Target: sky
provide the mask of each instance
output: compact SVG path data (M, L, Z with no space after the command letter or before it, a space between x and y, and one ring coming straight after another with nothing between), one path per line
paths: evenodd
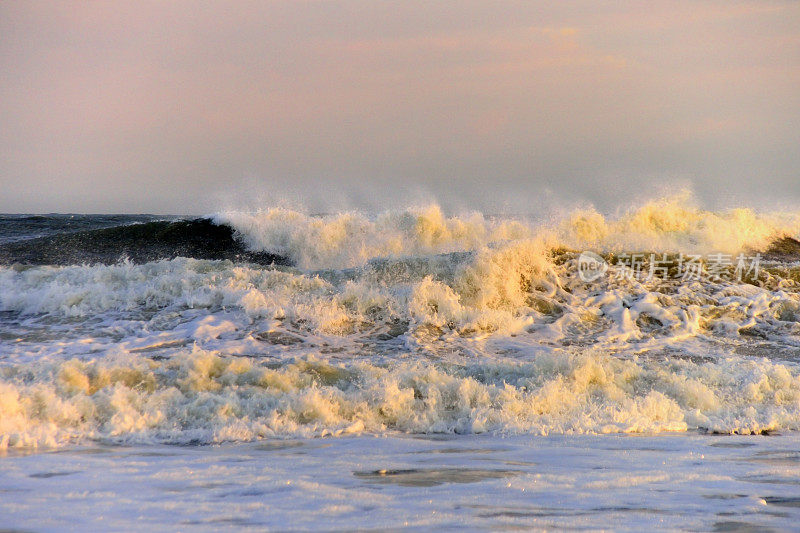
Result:
M689 187L701 203L717 206L748 204L800 206L800 2L671 1L623 2L587 1L544 2L446 1L294 1L46 2L0 1L0 212L100 212L197 214L298 203L313 212L350 208L370 210L435 200L447 209L478 209L487 212L521 212L559 203L586 202L605 210L628 201Z

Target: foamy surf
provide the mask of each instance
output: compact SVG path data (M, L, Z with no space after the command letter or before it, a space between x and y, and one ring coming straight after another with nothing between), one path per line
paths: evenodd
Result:
M243 249L285 257L293 266L258 265L250 261L177 258L146 262L33 266L16 264L0 267L0 343L0 448L52 447L93 441L123 443L214 443L275 438L375 434L487 433L496 435L533 434L700 432L749 434L800 430L800 300L791 239L800 235L800 219L794 215L762 215L745 209L716 213L695 208L685 197L652 202L610 218L587 210L544 224L513 217L447 216L436 206L366 216L355 213L314 216L282 209L216 215ZM588 281L580 267L586 250L602 269ZM695 276L680 270L689 256L702 258ZM620 260L635 251L644 259L638 271ZM765 253L780 240L781 262ZM729 261L713 268L712 257Z
M522 363L510 360L445 363L404 362L387 365L306 357L283 362L222 355L194 348L179 350L166 360L131 355L87 362L77 360L4 367L0 399L3 415L0 425L2 447L55 446L89 440L122 443L215 443L275 437L313 437L385 432L426 433L564 434L681 431L696 429L713 432L746 434L800 429L800 380L793 366L770 361L723 358L704 362L656 357L625 359L590 350L577 354L554 351Z

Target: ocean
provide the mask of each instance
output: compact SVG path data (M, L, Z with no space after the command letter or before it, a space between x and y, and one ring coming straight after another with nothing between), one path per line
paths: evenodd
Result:
M376 213L345 212L314 215L286 208L221 212L205 217L134 215L0 215L0 528L40 531L149 528L155 530L323 530L432 528L640 530L654 528L705 530L795 529L800 516L800 241L800 212L770 213L744 208L710 212L680 196L646 202L609 216L586 207L548 218L445 212L435 204Z

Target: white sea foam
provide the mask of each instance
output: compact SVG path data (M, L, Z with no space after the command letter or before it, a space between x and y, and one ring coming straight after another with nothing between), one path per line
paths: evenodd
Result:
M392 430L411 432L593 433L679 431L700 427L715 431L748 433L780 429L800 429L800 381L796 369L768 361L725 359L700 364L688 361L625 360L590 350L581 354L552 353L528 362L486 362L462 365L434 365L418 362L379 366L367 362L330 363L310 355L275 367L248 358L226 357L198 349L180 351L164 362L138 357L124 357L86 362L75 360L4 368L0 397L0 446L53 446L88 437L127 442L216 442L277 436L317 436Z

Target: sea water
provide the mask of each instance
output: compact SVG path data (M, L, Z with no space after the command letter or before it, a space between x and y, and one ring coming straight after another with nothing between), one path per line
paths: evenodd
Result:
M682 196L643 204L609 217L587 208L549 221L474 213L447 216L436 205L372 214L348 212L317 216L281 208L215 214L213 222L231 227L246 248L286 258L284 266L178 257L138 264L123 256L111 264L31 265L7 261L0 274L0 526L23 529L127 529L135 521L152 528L332 529L461 526L498 529L524 527L737 529L758 525L790 530L800 516L800 268L793 256L768 253L779 238L800 236L800 213L766 214L747 209L707 212ZM115 220L84 215L78 228L65 216L34 218L5 216L0 244L152 220L146 216ZM598 276L585 276L580 264L588 250L602 263ZM703 266L693 274L685 268L693 259Z

